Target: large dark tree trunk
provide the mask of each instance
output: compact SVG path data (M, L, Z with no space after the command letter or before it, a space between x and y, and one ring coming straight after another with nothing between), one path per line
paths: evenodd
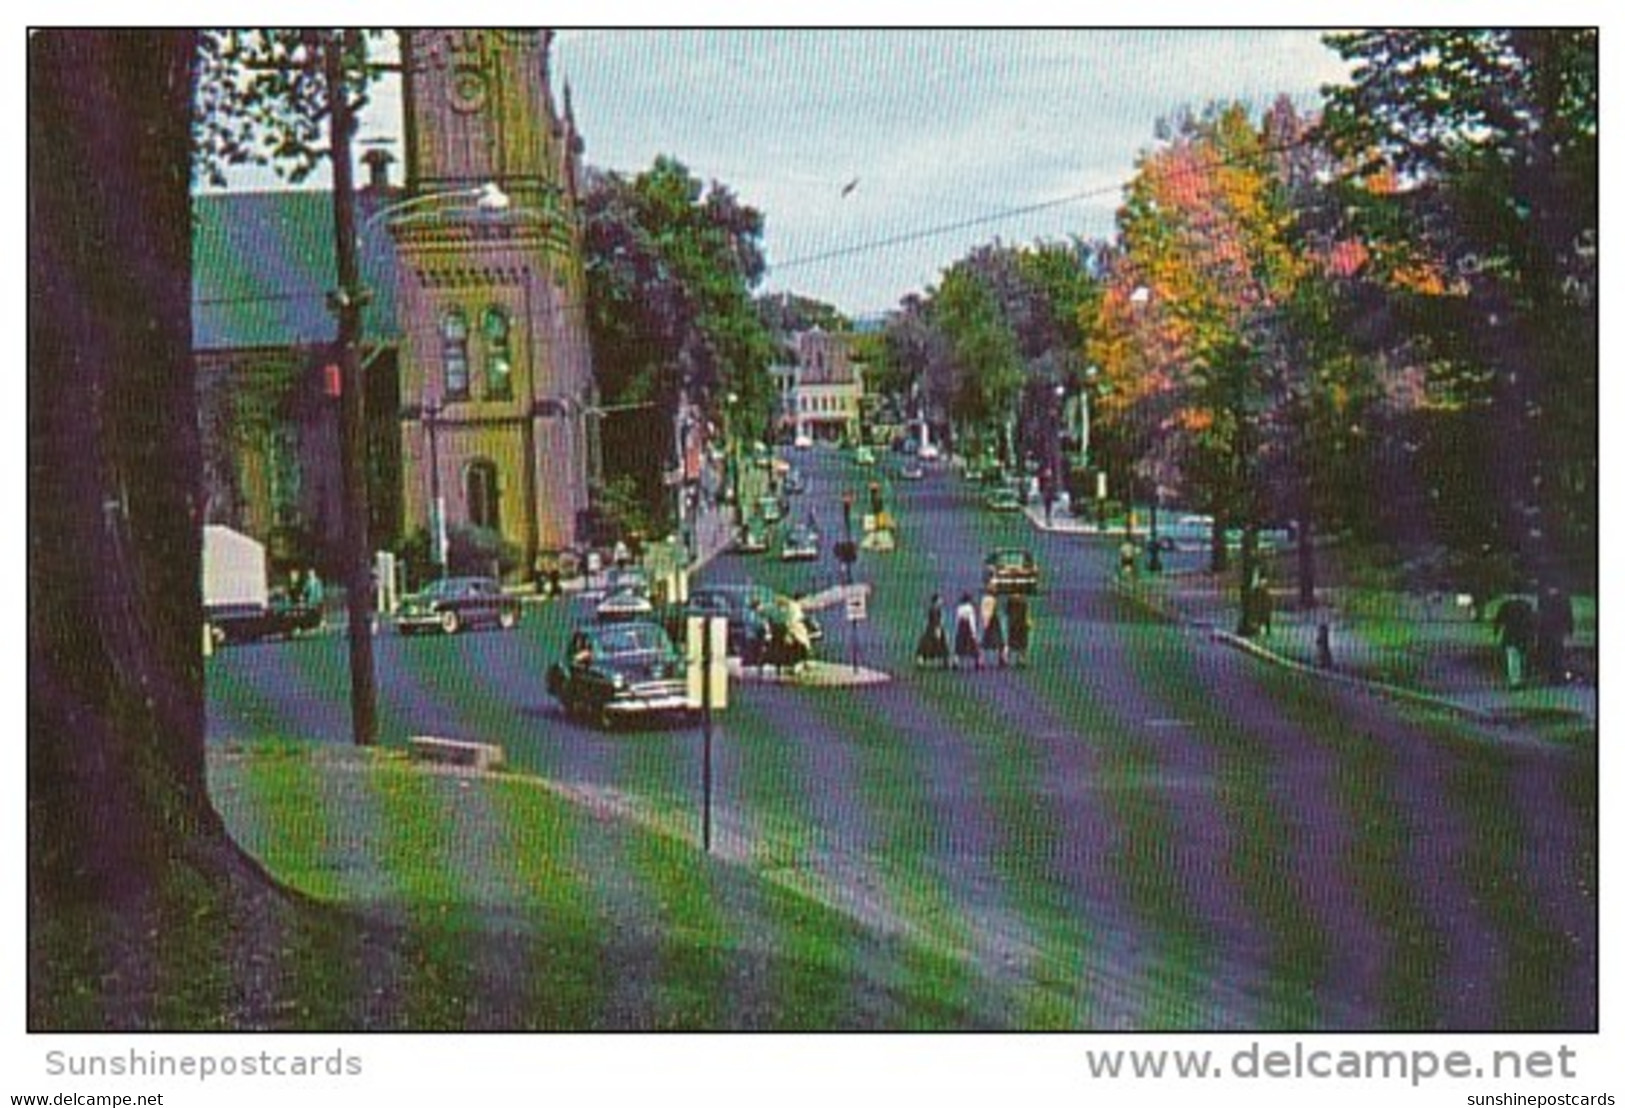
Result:
M204 711L200 631L200 466L190 329L189 123L196 36L182 32L54 31L34 35L29 48L28 573L28 828L30 911L34 923L76 906L111 908L148 901L179 870L216 875L243 865L206 796L203 747Z

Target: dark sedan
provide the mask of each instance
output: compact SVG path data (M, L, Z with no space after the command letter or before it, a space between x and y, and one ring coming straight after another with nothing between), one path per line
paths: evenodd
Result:
M320 607L291 601L283 596L273 595L269 604L237 603L207 606L205 612L205 621L212 645L216 647L230 643L253 642L268 638L290 637L301 632L317 630L323 625L323 613Z
M564 659L550 666L547 675L547 690L571 717L587 719L606 727L618 720L660 714L687 714L695 708L688 695L684 662L664 628L648 621L581 626L571 634Z
M505 595L498 580L482 577L452 577L438 580L403 601L395 617L397 630L405 636L420 630L437 630L453 635L464 629L484 625L496 626L505 630L513 628L520 621L521 607L517 598Z

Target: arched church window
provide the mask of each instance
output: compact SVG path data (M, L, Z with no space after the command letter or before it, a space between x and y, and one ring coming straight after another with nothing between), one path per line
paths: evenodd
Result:
M453 309L443 315L441 322L442 355L444 379L444 391L447 399L467 399L469 390L468 338L468 322L461 310Z
M489 399L507 399L512 397L512 363L509 318L500 308L492 307L485 312L483 323L485 343L485 390Z
M469 521L472 525L501 532L500 499L496 467L491 461L480 459L470 463L466 471L465 482L466 503Z

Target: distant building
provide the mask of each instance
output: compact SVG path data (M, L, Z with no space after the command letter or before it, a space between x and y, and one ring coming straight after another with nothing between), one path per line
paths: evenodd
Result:
M861 424L863 389L861 366L854 357L854 334L827 332L816 328L793 335L791 362L768 367L777 395L777 428L782 436L795 439L808 438L818 441L857 440Z
M577 544L598 464L594 423L597 412L587 332L578 204L581 148L565 88L563 115L555 111L547 72L551 31L433 30L402 32L406 186L396 189L387 179L388 154L370 153L371 181L358 194L363 278L372 295L363 320L373 546L383 547L430 526L438 503L448 524L489 527L519 550L528 569L539 553ZM321 561L342 536L338 479L336 373L330 369L335 326L325 301L335 285L331 194L287 191L197 196L194 309L208 521L229 524L268 541L274 559L305 548Z

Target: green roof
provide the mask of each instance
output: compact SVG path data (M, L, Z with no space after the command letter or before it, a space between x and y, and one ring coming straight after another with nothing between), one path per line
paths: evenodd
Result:
M303 346L333 341L337 323L326 302L336 285L332 201L329 191L283 190L277 191L196 194L193 198L193 310L194 348L202 350ZM392 240L380 227L370 234L363 232L360 245L362 279L373 297L363 314L363 332L366 342L396 342L400 332L395 313L396 265ZM364 229L366 214L377 207L376 194L365 192L358 195L358 218ZM385 193L383 203L395 198Z

